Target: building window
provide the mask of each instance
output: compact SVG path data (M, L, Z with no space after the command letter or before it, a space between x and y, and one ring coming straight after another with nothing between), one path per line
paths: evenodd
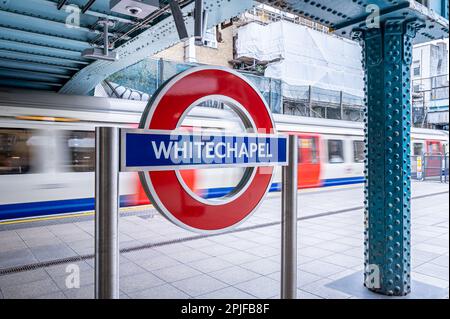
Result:
M413 74L415 77L419 77L421 75L420 62L419 63L418 61L413 63Z
M213 28L206 30L206 31L203 38L203 44L204 46L217 49L218 44L217 43L217 32L216 27L213 27Z
M343 141L341 140L328 140L328 162L331 163L343 163L344 161L343 148Z
M95 165L95 132L79 131L72 131L67 134L66 141L69 151L69 167L72 171L79 172L89 172L94 171Z
M359 163L364 162L365 157L364 150L365 148L364 141L355 141L353 142L354 154L354 162Z
M9 129L0 128L0 175L15 174L24 174L29 172L31 168L31 146L30 140L32 137L32 131L24 129Z
M421 143L414 143L413 146L413 155L416 156L422 155L423 151L423 144Z

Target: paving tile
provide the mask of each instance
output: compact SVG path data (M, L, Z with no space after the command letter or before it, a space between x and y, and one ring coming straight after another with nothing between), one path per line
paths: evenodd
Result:
M316 275L324 277L346 270L346 268L332 264L324 262L317 260L315 260L308 263L303 264L300 268L305 271Z
M10 240L14 240L21 239L21 238L18 233L14 230L4 230L0 231L0 242L6 242Z
M9 240L4 239L0 239L0 253L5 252L23 249L26 249L27 247L25 243L22 239L18 238L19 239L7 239Z
M190 247L196 249L209 246L216 245L216 243L206 238L201 238L203 239L191 240L184 242L184 245L188 247Z
M201 275L189 278L172 283L172 285L186 293L191 296L194 297L218 290L226 287L228 285L208 275L203 274Z
M265 245L266 246L259 246L259 247L246 250L248 252L257 256L262 257L269 257L276 256L280 254L280 248L276 248Z
M169 283L196 276L201 274L201 272L193 268L186 265L181 264L171 267L164 268L152 271L152 273L164 281Z
M66 245L70 248L75 252L80 255L94 254L94 241L91 239L87 239L89 240L83 239L85 240L79 240L66 243Z
M233 241L225 243L223 244L226 246L240 250L244 250L253 249L258 250L258 249L261 245L262 244L258 243L248 240L235 240L237 241Z
M238 266L234 266L229 268L209 273L209 275L226 283L232 285L260 277L260 275L252 271L242 268Z
M140 273L146 272L146 270L138 265L132 262L127 262L119 265L119 271L120 277L124 277L137 274Z
M280 262L275 262L268 259L260 259L248 263L240 264L240 267L245 268L259 274L263 275L267 275L280 270L281 265Z
M211 256L205 253L199 251L193 250L189 251L183 251L166 254L170 257L182 263L187 263L204 259L208 258L212 257Z
M448 288L449 286L449 281L447 280L437 278L413 271L411 275L412 280L416 280L427 284L442 288Z
M201 295L195 298L202 299L254 299L255 297L238 289L234 287L227 287L223 289Z
M218 258L222 259L230 263L238 265L247 262L253 261L258 259L261 258L257 256L250 253L241 251L239 251L232 253L218 256Z
M75 278L74 273L69 273L62 276L57 277L53 278L54 281L61 290L72 289L73 285L79 285L80 288L86 286L88 286L94 283L94 269L90 268L90 269L79 272L79 277Z
M79 261L81 262L76 262L68 263L57 265L45 267L44 269L52 278L56 278L64 276L66 276L71 272L73 272L73 267L76 266L79 268L80 273L84 273L86 271L92 271L93 268L86 262L84 261Z
M33 255L41 262L45 261L49 261L59 259L76 256L77 254L71 249L64 244L56 244L52 245L38 246L30 249Z
M122 255L131 261L133 261L137 263L144 261L148 261L160 256L164 255L163 254L155 249L151 248L147 248L149 249L144 249L130 252L122 253Z
M336 265L348 268L351 268L359 265L364 263L363 259L350 256L344 255L341 253L337 253L339 254L335 254L321 258L320 260L326 262Z
M35 270L27 271L14 273L10 274L0 275L0 288L29 283L46 279L50 279L49 275L42 269L37 269Z
M164 245L156 247L153 248L153 250L157 251L163 254L168 255L177 253L181 252L192 251L194 250L190 247L186 246L183 244L176 243L174 244Z
M327 299L346 299L350 297L352 296L350 295L342 292L335 289L330 288L325 285L328 284L333 280L329 279L322 279L309 284L302 287L302 290L308 293Z
M139 260L135 262L137 265L147 270L148 271L150 271L167 267L173 266L178 264L182 264L180 262L172 258L167 256L161 255L162 256L157 256L145 259L146 260Z
M448 253L449 251L448 247L441 247L436 244L438 243L429 244L425 243L421 243L417 245L413 248L420 250L433 253L440 254Z
M34 263L38 261L29 249L19 249L15 250L12 250L4 252L0 252L0 269L3 268L7 268L15 266L19 266Z
M319 280L323 278L319 276L302 270L298 270L297 275L297 287L301 288L302 287Z
M36 299L67 299L67 296L62 292L53 292L55 293L45 294L47 295L41 295L34 298Z
M92 284L90 285L89 285L78 288L67 289L63 291L64 295L69 299L94 299L95 295L95 288L93 284Z
M297 289L297 299L323 299L323 298L300 289Z
M269 298L278 294L279 294L280 285L278 281L271 279L267 277L259 277L254 279L234 285L235 287L258 298Z
M239 250L223 245L219 244L215 244L217 245L213 245L199 248L197 250L209 255L210 256L218 257L224 255L225 255L236 252Z
M415 267L415 272L421 273L428 276L435 277L440 279L449 280L449 271L448 267L444 267L431 263L426 263L422 265L416 268Z
M202 272L207 273L227 268L232 266L232 264L226 261L216 257L209 257L211 258L204 259L197 261L195 261L188 263L189 266L198 270Z
M447 255L443 255L441 256L436 258L430 261L431 263L444 267L449 267L449 256Z
M40 280L22 284L11 286L6 287L2 287L2 292L5 299L26 299L48 294L59 291L59 289L52 279L48 278L49 279Z
M122 291L129 295L130 293L146 289L164 284L164 281L163 281L154 275L150 273L146 272L147 273L142 273L124 277L120 279L120 287Z
M299 250L299 254L308 257L315 258L315 259L331 255L333 254L333 251L328 250L320 248L318 248L314 246L309 246L311 247L302 248L304 249Z
M120 259L122 298L227 298L232 295L265 298L279 298L281 225L270 226L140 250L122 254ZM353 296L326 286L331 282L340 280L363 268L363 218L362 209L346 213L299 221L298 227L298 272L297 281L299 298L349 298ZM79 254L89 254L93 252L94 222L90 221L11 230L0 230L0 269L45 260L51 260ZM443 194L441 200L426 198L414 201L412 229L412 256L413 280L427 284L428 289L442 289L448 297L448 258L449 244L448 201ZM13 275L0 276L0 298L16 295L23 295L19 298L93 298L93 258L80 263L81 289L65 289L66 264L48 267L24 273L15 280ZM121 217L120 248L133 247L142 243L154 243L179 238L188 238L193 235L168 223L159 214L148 220L135 216ZM333 210L338 202L340 207L349 207L362 204L362 186L347 189L313 190L302 198L302 216ZM279 220L279 194L271 194L251 219L240 228ZM429 193L449 186L413 182L413 192ZM42 290L32 286L42 281ZM334 201L325 200L332 191ZM258 292L253 294L251 288ZM173 285L165 281L173 281Z
M190 298L190 296L180 290L169 284L166 284L154 287L140 291L132 292L129 293L130 298L135 299L183 299Z

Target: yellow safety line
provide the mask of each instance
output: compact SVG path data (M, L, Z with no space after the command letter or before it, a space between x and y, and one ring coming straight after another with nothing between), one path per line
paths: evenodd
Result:
M6 225L26 223L42 221L51 220L70 218L94 215L94 211L88 211L88 212L73 214L62 215L52 216L41 217L22 219L17 220L7 221L0 222L0 225ZM132 211L136 211L151 208L154 206L152 205L143 205L141 206L137 206L120 208L119 212L124 213Z

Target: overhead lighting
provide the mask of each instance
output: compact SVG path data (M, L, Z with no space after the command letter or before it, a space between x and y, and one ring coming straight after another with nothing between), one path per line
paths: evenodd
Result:
M110 0L110 7L111 11L131 16L141 19L146 17L153 12L159 9L159 0Z
M89 49L85 49L82 53L82 57L90 59L100 60L104 60L113 62L119 60L118 56L116 52L108 52L107 56L102 48L87 48Z

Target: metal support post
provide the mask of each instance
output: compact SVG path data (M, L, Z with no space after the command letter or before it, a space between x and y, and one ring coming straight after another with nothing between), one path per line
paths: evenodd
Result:
M408 294L411 288L410 265L410 231L411 227L410 208L411 193L410 182L410 140L411 115L410 108L410 68L412 56L412 40L421 23L417 21L391 18L382 23L380 27L357 32L354 35L361 40L363 47L363 62L365 70L365 98L367 110L365 116L365 139L367 159L365 161L365 175L366 179L365 190L365 286L372 291L383 294L400 296Z
M109 127L96 127L96 157L95 180L95 299L119 299L119 260L118 221L119 199L119 128Z
M107 57L109 54L109 22L107 19L104 23L104 55Z
M312 87L310 84L308 91L308 103L309 113L309 117L313 117L312 100Z
M288 140L289 150L288 159L290 163L282 168L282 195L281 244L281 299L295 299L297 287L297 190L298 182L297 184L298 138L294 135L290 135Z

